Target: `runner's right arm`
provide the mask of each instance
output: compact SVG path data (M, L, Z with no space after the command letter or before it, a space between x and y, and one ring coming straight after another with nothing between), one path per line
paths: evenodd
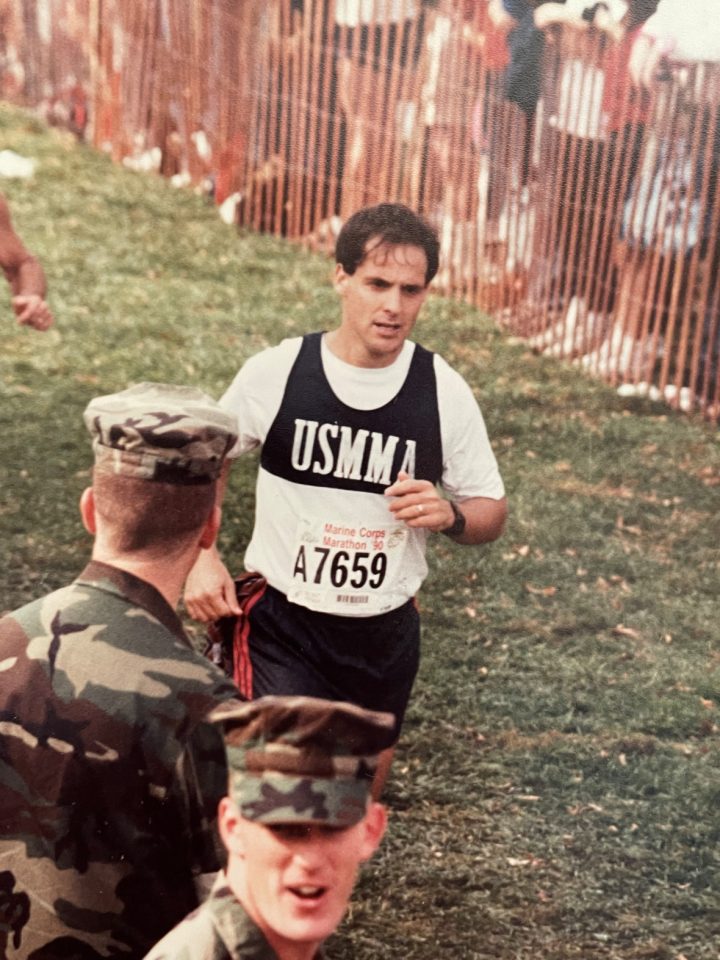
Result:
M210 622L221 617L240 614L240 609L237 602L234 581L222 560L216 546L202 550L186 581L184 599L185 606L191 618L204 622ZM228 459L224 465L218 482L217 505L221 507L227 484L231 463Z

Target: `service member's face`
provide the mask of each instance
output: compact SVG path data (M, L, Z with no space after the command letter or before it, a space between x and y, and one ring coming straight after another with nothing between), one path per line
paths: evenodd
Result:
M392 245L384 244L374 247L372 239L369 243L370 251L353 274L347 274L340 264L336 265L335 287L341 298L342 323L330 342L332 350L345 361L361 367L383 367L392 363L399 354L406 338L411 334L420 309L427 297L428 289L426 282L427 259L424 249L414 245Z
M378 845L385 827L385 810L378 804L371 804L365 819L351 827L343 829L293 824L267 826L243 819L230 801L223 801L220 813L221 830L229 853L228 875L234 891L277 953L282 956L284 947L300 944L318 945L334 931L344 915L355 881L359 865L370 857ZM232 882L239 877L240 889Z

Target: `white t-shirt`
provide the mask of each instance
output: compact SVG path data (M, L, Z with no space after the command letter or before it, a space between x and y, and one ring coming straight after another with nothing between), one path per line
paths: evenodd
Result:
M656 12L643 24L642 33L675 44L670 54L671 59L687 62L703 61L720 62L720 28L718 24L718 15L720 8L716 0L660 0Z
M428 570L424 559L427 531L412 529L394 520L383 497L354 491L323 489L282 480L260 467L257 480L255 529L245 556L245 568L261 572L272 586L309 608L351 616L367 616L396 608L416 593ZM503 498L504 488L481 413L467 382L438 355L433 358L436 379L443 454L442 488L457 501L476 497ZM286 340L248 360L220 401L222 408L238 417L239 440L230 455L235 457L262 445L280 407L288 378L303 340L299 337ZM299 587L293 576L302 543L323 543L333 548L342 547L352 563L363 564L362 558L383 542L395 546L382 573L382 589L361 591L361 600L351 603L336 590ZM321 350L324 373L334 394L347 406L368 411L384 406L397 395L407 376L416 345L407 341L394 364L380 368L362 368L344 363L327 348L323 339ZM378 566L369 577L371 587Z
M336 0L335 9L335 19L338 24L354 27L365 24L397 23L407 19L413 19L416 14L416 7L415 0Z

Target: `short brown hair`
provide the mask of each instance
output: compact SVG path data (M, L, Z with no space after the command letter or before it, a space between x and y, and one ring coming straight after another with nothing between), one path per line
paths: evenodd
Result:
M396 246L418 246L425 252L427 262L426 285L430 283L437 272L439 263L439 241L436 233L429 223L405 205L394 203L382 203L356 211L342 227L336 243L335 258L347 275L353 275L369 252L368 243L375 240L373 246L387 245Z
M196 540L211 514L216 495L216 484L182 485L152 481L118 474L96 467L93 473L93 490L96 512L103 521L113 548L121 552L156 556L175 553L189 546Z

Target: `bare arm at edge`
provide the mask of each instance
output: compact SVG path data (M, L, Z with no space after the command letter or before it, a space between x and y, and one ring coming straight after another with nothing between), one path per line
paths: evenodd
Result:
M12 306L19 324L31 326L39 330L46 330L53 322L54 318L44 298L46 293L46 280L42 266L37 258L29 252L13 228L9 208L4 198L0 196L0 265L10 286L12 297Z

